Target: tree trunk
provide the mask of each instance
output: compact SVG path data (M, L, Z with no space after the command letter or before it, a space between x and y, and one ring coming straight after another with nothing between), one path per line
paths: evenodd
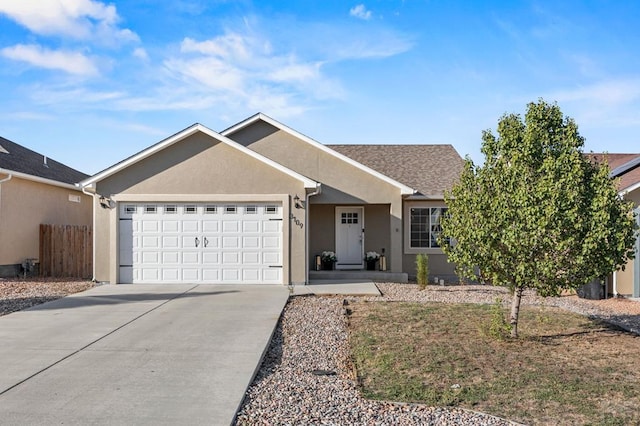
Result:
M511 338L518 338L518 333L517 328L518 324L519 314L521 299L523 292L523 288L519 287L515 289L513 296L510 318L511 330Z

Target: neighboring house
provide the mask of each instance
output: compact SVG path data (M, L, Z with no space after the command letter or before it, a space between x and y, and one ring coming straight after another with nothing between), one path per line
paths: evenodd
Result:
M368 251L385 252L388 270L393 273L415 275L415 253L429 252L431 275L455 279L454 269L436 244L440 217L444 210L443 191L451 188L461 172L464 162L451 145L347 145L325 146L262 114L257 114L220 133L196 124L81 182L79 186L95 194L95 279L112 283L151 282L182 282L303 284L309 282L309 272L315 265L315 256L326 250L335 251L338 259L336 269L364 269L364 253Z
M37 259L39 255L39 224L70 225L92 225L92 198L84 194L73 184L88 177L87 175L6 139L0 136L0 277L13 277L21 272L23 262L27 259Z
M634 203L634 210L639 227L640 225L640 154L626 154L608 153L606 154L589 154L589 156L599 163L606 161L611 171L609 175L613 178L619 179L618 190L621 197ZM615 296L640 297L640 233L638 233L635 246L636 258L629 261L625 266L624 270L616 271L608 277L607 292Z

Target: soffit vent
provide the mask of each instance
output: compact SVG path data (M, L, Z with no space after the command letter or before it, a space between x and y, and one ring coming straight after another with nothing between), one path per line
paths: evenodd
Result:
M8 152L1 144L0 146L0 153L9 154L9 150Z

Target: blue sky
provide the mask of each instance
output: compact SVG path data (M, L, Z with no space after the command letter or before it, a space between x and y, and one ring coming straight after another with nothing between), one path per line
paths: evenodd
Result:
M541 97L550 102L557 101L564 113L577 121L587 151L640 152L640 3L634 0L588 1L390 1L214 1L145 0L104 2L91 0L0 1L0 135L85 172L92 174L198 121L218 132L260 111L321 142L329 144L356 143L448 143L480 163L481 130L494 129L503 113L524 113L526 104Z

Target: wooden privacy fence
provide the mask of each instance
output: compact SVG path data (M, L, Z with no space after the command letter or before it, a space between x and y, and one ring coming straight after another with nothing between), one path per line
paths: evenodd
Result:
M44 277L70 277L87 279L92 277L92 226L62 225L54 225L40 224L40 249L39 254L40 268L40 275Z

